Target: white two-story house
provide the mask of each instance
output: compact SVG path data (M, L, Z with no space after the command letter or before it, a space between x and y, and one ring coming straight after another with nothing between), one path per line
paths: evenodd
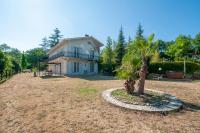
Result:
M61 40L60 42L48 51L48 55L49 57L48 62L49 66L47 70L52 71L53 74L70 75L84 75L97 74L98 72L98 63L100 51L100 47L104 45L99 41L93 37L87 35L84 37L70 38Z

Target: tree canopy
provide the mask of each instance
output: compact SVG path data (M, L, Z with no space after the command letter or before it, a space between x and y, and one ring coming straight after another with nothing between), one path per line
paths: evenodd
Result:
M50 35L52 36L49 37L49 46L52 47L56 45L58 42L59 44L60 39L62 39L63 35L61 35L61 33L59 29L57 27L55 30L54 28L54 33Z
M166 53L166 54L174 59L174 58L176 59L180 57L191 57L192 52L192 48L191 45L192 47L191 43L192 45L191 40L192 40L191 37L182 35L179 35L176 39L174 43L168 46Z
M33 48L35 49L31 49L27 51L26 50L26 55L28 64L28 68L31 68L38 67L38 63L44 61L46 58L47 60L47 55L45 50L42 48ZM46 66L42 66L45 64L42 65L41 63L41 68L43 68Z
M104 73L112 74L114 69L114 63L115 65L114 58L114 52L112 48L114 47L112 46L113 44L111 37L108 37L107 39L107 43L106 47L102 50L101 56L102 58L102 62L101 64L104 70Z
M2 73L5 68L6 61L4 53L0 50L0 73Z

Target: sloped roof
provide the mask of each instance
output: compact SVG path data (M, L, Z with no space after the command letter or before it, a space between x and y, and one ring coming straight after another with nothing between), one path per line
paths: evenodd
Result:
M56 45L50 49L47 53L49 54L54 51L54 50L60 46L64 45L66 42L78 40L87 40L91 39L95 44L96 45L99 47L103 46L103 43L102 43L95 38L91 36L87 36L85 37L81 37L71 38L67 38L63 39Z

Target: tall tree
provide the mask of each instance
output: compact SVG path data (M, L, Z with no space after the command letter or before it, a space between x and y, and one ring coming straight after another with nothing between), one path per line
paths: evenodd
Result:
M50 47L52 47L59 43L60 39L62 39L63 35L59 34L61 33L59 29L57 27L55 30L54 28L54 33L50 35L52 36L49 37L49 43Z
M129 35L128 39L128 43L126 44L130 44L132 41L132 39Z
M6 59L5 66L5 72L11 72L13 68L12 59L13 61L12 56L8 55L6 55L5 61Z
M166 54L173 58L178 59L181 57L189 57L191 56L192 48L191 37L182 35L179 35L176 39L174 44L170 45L167 49Z
M21 60L21 66L22 70L26 69L27 65L26 57L25 56L24 52L23 52Z
M157 48L157 44L153 43L154 35L155 34L151 34L148 38L149 39L136 39L136 42L135 42L139 52L140 52L140 55L139 55L141 59L141 66L139 72L138 88L138 92L139 94L143 94L144 93L144 89L145 81L148 67L147 69L147 62L148 58L151 58L154 54Z
M115 51L115 56L116 66L119 67L121 65L122 59L125 53L125 47L126 43L125 42L125 38L123 33L123 29L121 26L119 33L119 35L117 45Z
M143 35L144 30L143 29L141 24L139 23L138 27L137 28L136 35L136 39L143 39L144 38Z
M115 51L117 44L117 43L114 39L112 42L113 47L112 45L113 52L114 51Z
M9 52L11 48L11 47L4 43L0 45L0 50L2 50L4 52Z
M141 26L138 26L137 33L134 41L129 45L128 50L125 55L123 59L123 62L120 68L117 72L120 77L123 77L127 79L125 83L125 87L128 93L131 94L132 94L134 89L135 81L134 81L137 76L138 70L139 72L139 78L137 86L138 94L142 94L144 93L145 77L146 79L147 70L148 64L147 66L148 60L149 59L151 59L157 49L157 43L153 42L154 36L154 34L152 34L147 38L149 39L144 38L142 33ZM139 32L139 30L141 34L138 34Z
M114 58L113 60L114 54L112 48L112 40L109 36L107 39L107 44L102 53L102 63L104 71L110 74L114 73L113 72L114 62Z
M137 49L137 48L133 41L132 43L128 45L128 47L127 51L122 60L122 65L117 70L117 76L120 78L126 79L125 83L124 84L125 90L126 90L128 94L133 94L134 92L135 86L134 86L136 82L135 81L136 77L137 79L137 73L141 63L140 62L140 56L139 56L140 54L138 50Z
M0 74L2 74L5 68L5 66L6 62L4 53L0 50Z
M42 62L47 58L47 55L45 51L43 50L45 49L39 48L33 48L35 49L31 49L26 52L27 60L28 64L28 68L33 68L38 66L39 61ZM45 63L41 63L40 65L40 69L42 69L42 70L46 68L46 64Z
M19 72L20 70L21 54L21 53L18 49L14 48L11 47L6 44L2 44L1 43L0 48L4 53L5 57L8 57L6 58L8 62L6 63L8 64L6 68L8 68L8 66L10 70L10 67L11 66L13 66L12 70L13 68L14 72ZM9 65L10 63L13 65Z
M200 33L198 33L193 40L193 50L195 55L200 55Z
M43 43L39 44L45 51L50 48L49 42L47 38L45 36L43 39L42 37L42 42Z

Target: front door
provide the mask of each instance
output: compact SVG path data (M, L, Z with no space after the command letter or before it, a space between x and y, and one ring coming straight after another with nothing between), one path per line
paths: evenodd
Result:
M88 68L87 70L88 66L87 68L87 63L85 63L83 68L84 72L84 74L87 74L88 72Z
M61 64L56 64L55 67L55 74L61 74Z

